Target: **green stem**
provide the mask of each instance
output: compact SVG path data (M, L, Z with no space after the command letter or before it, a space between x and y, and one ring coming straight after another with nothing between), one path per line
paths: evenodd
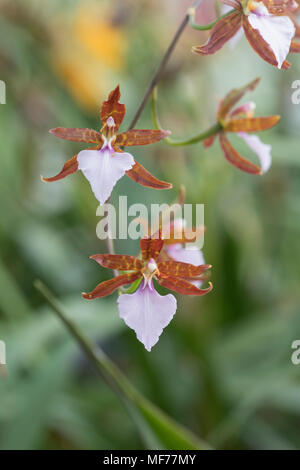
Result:
M189 23L192 28L196 30L207 31L205 30L210 30L222 19L228 16L234 12L236 10L232 10L222 15L215 20L211 23L206 25L201 25L196 23L195 21L195 17L196 11L194 7L191 7L188 11L189 19Z
M167 144L171 146L178 147L190 145L195 144L204 140L216 134L222 130L222 127L220 123L217 123L207 130L197 135L181 141L177 141L172 139L168 137L164 140ZM153 123L155 128L162 130L162 127L159 120L157 108L157 90L156 87L153 91L152 98L151 107Z
M158 66L156 71L152 79L147 88L139 106L130 124L129 129L133 129L140 117L145 107L147 102L151 95L153 90L160 80L162 75L169 60L183 32L188 24L189 20L189 16L188 11L184 17L168 47L161 61ZM191 9L192 7L196 11L203 1L204 0L195 0L192 5Z

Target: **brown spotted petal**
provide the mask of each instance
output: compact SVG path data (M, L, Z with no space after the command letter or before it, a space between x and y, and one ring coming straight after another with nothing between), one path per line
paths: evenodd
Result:
M206 271L211 268L211 265L203 265L195 266L191 264L174 261L166 261L164 262L159 262L157 266L160 273L162 275L178 277L187 279L189 278L194 279L201 275Z
M231 164L243 171L248 173L255 174L262 174L261 168L257 165L249 161L240 155L232 146L226 137L225 133L220 133L220 144L226 158Z
M300 25L295 16L296 15L290 14L289 16L293 22L294 25L296 29L295 36L295 38L300 38Z
M103 140L102 135L98 132L92 129L84 128L68 128L58 127L50 130L49 132L56 137L61 138L59 139L67 140L75 142L82 142L96 144L102 144Z
M220 0L220 2L224 4L233 8L233 9L240 10L242 11L242 7L240 1L241 0Z
M140 164L136 160L133 168L126 172L127 176L137 183L143 186L155 189L168 189L172 188L172 184L167 182L162 181L157 179Z
M286 14L295 10L294 4L295 6L295 4L294 0L262 0L264 4L267 8L269 12L270 13L276 15L282 15Z
M56 176L45 178L46 177L41 177L42 181L47 182L54 182L62 179L66 177L71 174L75 173L78 169L78 163L77 158L78 154L76 154L76 155L67 161L64 165L62 169ZM96 146L98 147L93 147L86 150L96 150L100 148L100 147Z
M159 276L158 279L159 284L167 288L180 294L186 295L201 296L208 294L213 288L212 284L210 283L208 289L201 289L197 287L193 284L189 282L184 279L178 278L171 276Z
M298 43L294 41L292 41L290 49L290 53L300 53L300 43ZM299 31L300 33L300 29L299 27Z
M107 296L111 294L116 290L122 286L129 284L135 281L141 277L140 273L133 273L129 274L126 274L115 277L109 280L105 281L101 283L92 291L88 293L82 293L82 297L87 300L91 300Z
M201 55L210 55L215 53L222 48L224 44L232 38L238 31L242 24L242 11L236 11L217 22L211 31L209 38L206 44L201 46L193 46L192 51Z
M163 130L139 130L133 129L126 132L119 134L116 139L116 144L123 146L133 146L146 145L158 142L163 139L169 136L171 132Z
M47 182L52 182L57 181L64 178L69 175L76 172L78 170L77 153L76 155L67 161L64 165L61 171L55 176L46 178L46 177L41 176L42 181Z
M248 41L251 46L258 54L261 58L270 64L276 67L278 66L277 60L273 52L267 43L262 37L257 30L252 27L248 20L247 16L243 16L243 26L246 37ZM290 68L290 64L288 61L284 61L281 67L282 69L286 70Z
M94 260L102 266L106 268L119 270L121 271L140 270L142 267L142 262L138 258L131 256L125 255L103 254L97 254L89 257Z
M140 247L143 261L147 261L153 258L154 260L157 259L162 249L164 242L165 241L160 238L154 238L146 237L140 240Z
M243 97L247 92L254 91L260 81L260 77L259 77L252 81L248 84L240 88L235 89L231 91L227 95L221 103L219 107L218 114L218 120L221 121L226 117L231 110Z
M275 126L280 120L280 116L274 115L275 116L263 117L254 118L234 119L229 121L224 128L225 128L226 132L255 132L269 129Z
M109 117L111 117L114 119L115 127L115 131L117 132L124 118L126 111L125 105L120 103L119 102L121 94L120 93L120 89L118 85L109 95L108 100L104 102L101 108L100 112L100 116L103 126Z
M215 134L207 138L203 141L203 147L206 149L212 146L214 143L217 136L217 134Z

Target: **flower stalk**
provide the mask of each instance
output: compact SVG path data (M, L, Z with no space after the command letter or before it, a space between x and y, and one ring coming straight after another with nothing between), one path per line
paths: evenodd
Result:
M216 123L211 127L207 130L201 133L181 141L177 140L173 140L172 138L168 137L164 139L164 142L171 146L178 147L186 146L198 143L207 139L211 137L222 130L222 127L220 123ZM157 87L153 91L152 95L151 108L152 118L154 126L157 130L161 130L161 125L159 120L157 106Z
M161 78L167 64L181 36L189 22L189 12L187 12L170 43L170 44L159 65L152 79L147 88L139 106L129 126L129 130L134 128L138 121L154 89L159 82ZM195 0L191 7L196 11L203 1L204 0Z

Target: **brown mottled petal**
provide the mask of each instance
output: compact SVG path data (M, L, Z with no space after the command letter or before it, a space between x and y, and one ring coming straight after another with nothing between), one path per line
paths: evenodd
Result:
M109 95L108 100L104 102L101 108L100 112L100 116L103 126L109 117L113 117L115 124L115 131L117 132L124 118L126 111L125 105L120 103L119 102L121 96L120 91L119 84Z
M195 266L191 264L174 261L167 261L158 263L158 270L162 275L179 277L182 278L194 278L201 275L206 271L211 268L211 265L203 265Z
M242 15L241 11L234 11L233 13L218 21L211 31L209 38L206 44L201 46L194 46L191 51L201 55L210 55L215 53L222 48L224 44L232 38L238 31L242 24Z
M126 132L119 134L116 139L116 144L123 146L135 146L152 144L168 137L171 133L170 131L160 130L139 130L133 129Z
M220 2L226 5L230 6L235 9L238 10L242 10L241 4L239 0L220 0Z
M220 144L226 158L231 164L243 171L248 173L255 174L261 174L262 172L259 166L247 160L238 153L232 146L226 137L225 132L220 135Z
M61 138L59 139L67 140L75 142L82 142L95 144L99 144L103 143L103 139L101 134L93 129L83 128L68 128L58 127L50 130L49 132L56 137Z
M141 277L141 273L133 273L121 275L101 283L92 291L88 293L82 293L82 297L87 300L91 300L107 296L111 294L120 287L124 285L129 284L135 281Z
M208 289L201 289L197 287L193 284L181 278L177 278L170 276L158 276L158 283L163 286L167 288L180 294L187 295L201 296L205 295L210 292L214 288L210 282Z
M103 254L97 254L89 257L94 260L102 266L106 268L115 269L124 271L131 270L138 270L142 268L142 262L138 258L131 256L125 255Z
M135 161L135 164L132 169L126 172L127 176L137 183L143 186L155 189L168 189L172 188L172 184L157 179L140 164Z
M280 115L273 115L275 116L263 117L253 118L233 119L226 124L225 128L226 132L255 132L269 129L273 127L278 123L280 119Z
M290 49L290 53L300 53L300 43L298 43L294 41L292 41Z
M146 261L152 258L157 259L161 251L165 241L160 238L154 238L146 237L140 240L140 247L143 261Z
M60 180L71 174L76 172L78 170L77 153L76 155L67 161L64 165L62 169L56 176L45 178L46 177L41 177L42 181L47 182L52 182Z
M282 15L295 10L294 5L294 0L262 0L264 4L267 8L270 13L276 15Z
M178 244L193 243L203 235L205 231L205 227L201 226L190 228L185 227L182 231L181 235L178 229L170 228L170 233L168 237L164 239L166 245L174 244Z
M262 78L259 77L252 81L248 84L240 88L235 89L229 92L224 99L220 104L218 112L218 120L223 120L228 114L231 110L243 97L246 93L250 91L254 91Z
M295 38L300 38L300 25L297 20L296 16L294 14L290 14L288 15L293 22L296 29L295 36Z
M279 66L275 56L273 52L267 43L262 37L257 30L252 27L248 20L247 16L243 16L243 26L246 37L248 41L251 46L258 54L261 58L270 64L276 67ZM290 63L286 60L282 65L281 69L288 70L290 67Z
M213 145L215 140L217 136L217 134L214 134L203 141L203 146L204 148L208 148L212 146Z
M43 177L41 177L42 181L47 182L52 182L60 180L71 174L76 172L78 169L78 165L77 158L78 154L76 154L76 155L67 161L64 165L61 171L55 176L47 178ZM101 146L95 146L97 147L92 147L85 150L97 150L101 148Z

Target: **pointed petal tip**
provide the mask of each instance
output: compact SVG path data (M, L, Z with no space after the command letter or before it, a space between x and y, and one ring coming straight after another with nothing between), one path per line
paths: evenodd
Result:
M191 51L192 53L197 54L201 54L201 52L199 52L199 48L200 50L201 46L192 46Z
M81 295L83 299L88 300L92 300L92 298L91 294L85 293L87 292L82 292Z
M103 256L100 254L95 254L90 256L89 255L89 259L91 259L95 260L97 257L99 259Z

